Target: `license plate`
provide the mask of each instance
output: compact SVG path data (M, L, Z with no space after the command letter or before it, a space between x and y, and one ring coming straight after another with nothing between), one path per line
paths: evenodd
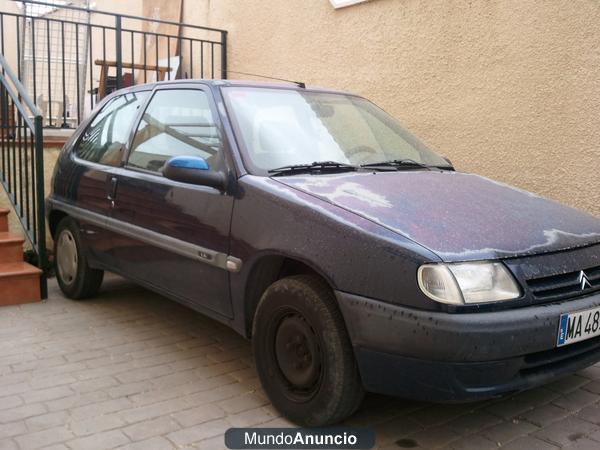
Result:
M600 306L592 309L577 312L561 314L557 339L557 346L559 347L595 337L600 335Z

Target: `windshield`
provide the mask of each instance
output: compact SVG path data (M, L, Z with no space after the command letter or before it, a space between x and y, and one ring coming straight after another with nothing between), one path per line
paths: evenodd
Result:
M308 164L317 161L328 161L354 165L369 164L393 160L410 160L431 166L448 167L449 163L424 145L397 123L393 118L370 102L362 98L350 95L288 89L243 87L224 87L223 92L229 113L234 123L246 166L250 173L267 176L269 170L291 165Z

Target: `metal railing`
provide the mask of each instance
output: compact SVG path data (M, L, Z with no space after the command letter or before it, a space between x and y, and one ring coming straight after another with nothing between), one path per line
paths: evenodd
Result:
M227 78L227 34L225 30L177 22L90 9L66 4L58 5L41 1L25 0L21 13L0 12L0 51L6 56L5 50L13 49L18 77L24 84L44 118L44 127L75 128L87 115L101 98L116 89L142 83L180 78ZM43 14L32 14L32 4L45 7Z
M36 256L34 261L43 272L41 279L41 298L47 298L47 283L46 279L47 263L45 218L44 207L44 176L42 115L29 96L17 77L7 63L3 55L0 56L0 181L12 205Z

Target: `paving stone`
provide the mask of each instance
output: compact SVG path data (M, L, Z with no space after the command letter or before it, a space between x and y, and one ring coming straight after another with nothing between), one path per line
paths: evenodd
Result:
M33 370L38 371L45 368L48 368L65 365L66 361L62 355L58 356L55 356L33 360L28 362L17 364L12 365L12 372L28 371L32 371Z
M600 394L600 379L594 379L594 381L591 381L583 386L582 385L582 389L596 394Z
M239 369L249 367L246 363L240 359L236 360L222 363L214 364L204 367L196 371L199 376L207 378L220 375L227 374L234 372Z
M564 394L575 390L583 386L587 385L590 381L589 379L583 376L577 374L573 374L559 379L553 382L546 385L545 388Z
M133 441L137 441L146 439L157 436L164 435L168 433L179 429L180 427L178 423L174 419L169 416L164 416L159 418L137 423L133 425L123 428L122 431Z
M0 386L2 392L3 398L17 394L29 391L31 388L29 383L23 382L12 384L5 386ZM21 380L27 377L22 376L21 374Z
M223 435L226 430L232 426L225 419L218 419L211 421L168 434L167 438L179 446L184 446L209 438Z
M24 434L28 431L26 426L23 421L19 421L0 425L0 439L5 439L10 437L19 435Z
M64 444L55 444L53 445L42 447L42 450L71 450Z
M258 407L263 406L269 402L257 394L252 393L239 396L217 403L225 412L229 414L233 414L241 412Z
M0 398L0 410L9 409L14 408L23 404L23 401L20 396L16 395L10 395L12 396L8 396Z
M227 416L227 420L234 427L252 427L269 421L279 417L279 414L273 410L273 408L260 407L235 414Z
M78 394L51 401L45 403L50 411L56 411L76 408L94 403L103 401L109 398L108 394L102 391L95 391L82 394Z
M423 426L426 427L443 424L461 415L473 411L473 405L463 404L449 404L442 407L438 405L429 405L424 408L411 413L410 417Z
M570 444L566 445L561 448L565 449L588 450L598 450L600 447L600 442L592 440L585 437L581 437L583 438L578 439L574 442Z
M67 374L63 374L43 376L43 375L39 373L34 373L29 384L31 389L42 389L70 384L76 382L77 380L73 375Z
M90 350L88 351L84 351L65 355L64 357L67 361L74 362L78 362L93 359L99 358L107 355L105 350Z
M69 427L77 436L84 436L121 427L125 425L126 421L122 418L118 412L116 413L102 415L98 417L92 417L87 419L73 420L70 422Z
M59 386L46 389L35 390L21 394L26 403L34 403L57 399L61 398L66 397L73 394L73 391L67 386Z
M497 450L498 448L497 444L481 436L477 435L467 436L453 442L449 446L449 448L457 450Z
M376 436L376 441L378 445L388 443L386 442L398 440L423 429L421 425L411 418L404 416L400 416L375 425L374 428ZM279 422L286 419L279 418L261 425L263 427L270 427L270 424Z
M600 366L595 365L582 370L578 372L578 375L592 380L596 380L600 379Z
M189 373L190 380L196 380L180 384L176 383L171 383L165 386L162 380L158 383L154 383L151 385L146 384L147 390L144 392L130 397L133 402L137 405L145 405L179 397L189 396L199 392L211 390L225 385L235 383L231 379L225 376L212 377L207 379L200 379L195 377L193 373Z
M127 397L139 393L143 392L151 387L147 381L142 381L144 382L139 382L123 384L119 384L107 390L108 395L112 398Z
M29 431L39 431L54 427L57 427L66 424L69 416L66 412L62 411L53 412L29 418L25 420L26 425Z
M585 407L576 414L578 418L600 425L600 404L596 404Z
M525 420L540 427L544 427L565 417L572 414L568 411L552 404L546 404L529 411L519 416L520 420Z
M556 446L549 443L533 437L529 436L525 436L516 439L511 442L507 444L502 446L502 450L555 450L560 448Z
M176 398L178 399L169 400L152 404L137 408L127 409L121 412L127 422L132 423L155 418L168 414L190 408L193 405L190 405L186 398Z
M566 410L574 412L579 410L586 406L596 402L596 401L600 400L600 396L596 394L582 389L578 389L555 399L552 403Z
M165 450L170 448L174 448L173 444L164 437L156 437L145 440L128 444L124 446L118 448L117 450Z
M70 448L78 450L100 450L111 449L118 446L122 446L129 443L129 439L119 430L113 430L95 434L93 435L69 441L66 443Z
M587 437L600 443L600 429L596 428L596 429L587 433ZM600 448L600 444L599 447L597 448Z
M534 433L533 436L560 446L570 445L596 430L597 428L594 424L580 419L574 416L569 416L542 429Z
M215 402L231 398L247 393L248 389L238 383L232 383L213 389L200 392L188 397L189 402L194 405L198 405Z
M173 413L171 416L185 428L189 427L209 421L221 418L225 416L225 412L217 405L212 404L212 405L203 406L194 408L179 412Z
M0 411L0 423L7 423L46 413L48 411L44 405L37 403L39 404L32 404L20 406L15 408L7 409Z
M452 428L457 433L461 435L467 435L475 433L485 428L487 428L497 424L503 420L498 417L482 410L476 410L460 416L447 422L446 425Z
M52 428L45 430L26 434L26 435L16 437L15 439L21 448L26 449L35 449L57 443L64 442L73 437L73 433L64 426L60 426L58 427Z
M498 416L506 420L509 420L534 408L539 405L547 403L558 397L561 394L545 388L537 388L527 391L505 398L493 403L489 406L485 407L485 411Z
M503 422L499 424L483 430L481 434L488 439L496 443L500 446L505 444L518 437L526 435L540 429L537 426L525 421L514 419L514 420Z
M132 405L131 401L126 398L119 398L90 404L72 409L70 413L75 420L95 417L105 414L125 409Z
M0 450L19 450L19 448L15 441L14 441L10 439L0 439Z
M122 383L129 383L142 381L168 374L173 371L167 363L163 365L156 365L152 367L145 367L132 370L116 375L116 378Z
M439 448L447 445L453 441L457 440L462 437L448 425L442 425L426 429L409 435L408 438L412 439L423 448Z
M91 392L119 385L119 382L115 378L108 376L104 377L96 378L86 381L82 381L73 383L68 386L76 393L84 393Z

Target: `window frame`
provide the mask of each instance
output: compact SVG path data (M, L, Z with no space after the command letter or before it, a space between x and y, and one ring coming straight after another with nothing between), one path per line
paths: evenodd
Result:
M189 83L184 84L168 84L155 86L145 104L140 110L131 129L126 149L124 153L122 167L127 170L155 176L162 179L166 179L161 172L154 171L134 166L129 165L129 159L132 152L132 145L140 123L144 114L157 93L158 92L168 90L199 90L205 93L210 110L213 117L221 139L221 152L223 152L222 167L210 168L212 170L226 172L230 165L228 152L229 147L221 118L219 114L211 88L208 85L199 83Z
M145 109L147 103L152 95L152 89L147 87L123 92L116 92L104 98L96 107L80 128L74 142L71 146L69 152L74 160L78 163L94 167L107 168L112 168L123 167L130 144L131 137L132 125L129 126L128 137L124 145L124 150L119 165L111 165L88 160L80 157L77 153L82 140L96 118L113 100L124 95L145 92L150 94L140 105L132 123L137 123L141 111Z

